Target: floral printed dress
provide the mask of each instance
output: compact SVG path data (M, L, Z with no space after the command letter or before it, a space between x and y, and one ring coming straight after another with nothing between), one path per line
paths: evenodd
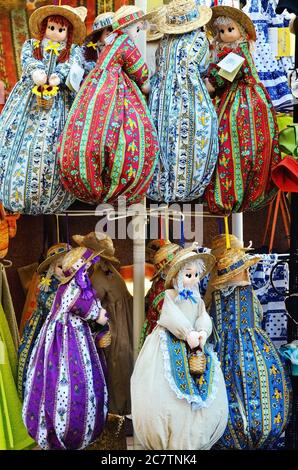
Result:
M63 129L66 117L72 103L74 96L65 83L73 62L80 63L81 55L79 46L72 45L70 53L70 59L63 63L57 63L56 54L50 50L45 50L49 45L47 38L42 41L44 59L41 61L34 58L33 53L38 41L31 39L24 43L22 51L22 77L12 91L0 116L0 198L5 208L13 212L18 212L35 215L60 211L67 209L74 199L63 187L60 182L56 154L58 138ZM54 98L52 108L46 109L38 106L36 96L32 92L34 85L31 75L34 71L40 69L49 74L56 73L61 81L58 94ZM60 44L57 50L58 54L62 48Z
M284 430L289 416L289 391L288 378L279 355L266 332L261 328L262 314L262 308L255 294L251 285L241 287L232 285L224 291L217 290L213 294L213 299L210 312L220 337L219 357L226 384L229 404L229 418L227 427L219 443L223 447L231 449L264 449L277 440Z
M139 87L148 82L148 69L139 51L127 34L119 33L113 43L105 47L99 58L95 69L88 75L75 100L70 113L60 142L59 155L62 181L66 189L79 199L89 203L115 202L119 196L125 196L128 203L139 202L147 191L158 157L158 145L157 136L144 98Z
M202 76L207 70L209 62L209 47L205 34L199 30L181 35L167 35L161 40L157 55L157 71L152 78L152 87L149 106L158 134L160 146L160 159L155 171L153 179L148 192L148 197L156 201L163 201L167 203L178 201L189 201L194 200L202 196L211 179L217 160L218 150L218 123L216 113L208 92L203 81Z
M216 64L212 64L209 69L209 79L219 95L217 110L219 118L219 153L217 165L211 181L204 195L204 199L208 205L210 212L219 214L260 209L275 196L277 189L271 178L272 169L280 162L281 158L278 143L278 130L275 112L269 96L263 84L261 83L249 50L247 42L243 42L235 49L225 48L219 55L219 60L233 52L243 57L245 61L233 82L228 81L219 75L219 69Z
M59 285L51 310L46 319L36 340L30 359L25 386L23 410L23 419L29 433L43 449L83 449L99 437L103 429L106 420L108 395L106 381L106 364L101 350L97 351L88 322L97 319L100 313L101 303L97 299L83 266L69 283Z

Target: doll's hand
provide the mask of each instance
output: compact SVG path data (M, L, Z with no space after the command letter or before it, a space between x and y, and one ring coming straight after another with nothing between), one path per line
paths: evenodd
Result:
M141 86L141 90L143 94L148 95L150 92L151 88L149 82L148 83Z
M207 77L206 79L205 77L205 84L209 93L211 94L215 92L216 90L212 85Z
M38 70L33 71L32 75L32 79L37 86L44 85L47 81L47 77L46 73L42 70L38 69Z
M202 330L203 331L198 332L199 340L199 345L202 350L205 344L206 344L207 338L207 332Z
M187 335L186 340L190 348L193 349L199 346L199 333L195 331L192 331Z
M50 75L49 80L49 85L54 86L58 86L60 83L60 79L58 75L54 73Z
M96 323L97 323L103 326L106 325L106 324L108 320L107 311L103 308L101 308L99 316L96 321Z

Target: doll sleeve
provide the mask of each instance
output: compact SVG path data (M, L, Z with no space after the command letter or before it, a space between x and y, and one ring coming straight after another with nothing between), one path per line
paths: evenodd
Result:
M195 330L199 332L199 331L203 331L202 330L206 332L208 337L211 335L212 331L212 321L209 315L206 310L205 305L203 300L201 300L200 304L198 307L199 311L199 315L197 320L196 321L195 326Z
M94 320L94 322L98 318L100 313L100 309L102 308L100 300L94 296L90 299L83 299L82 296L78 296L80 297L76 300L71 309L71 313L74 315L78 316L82 319L86 321L90 320Z
M45 65L41 60L35 59L33 55L34 49L34 40L27 40L23 45L21 54L22 74L23 76L32 78L31 77L32 73L37 70L41 70L46 71L46 69Z
M65 83L69 74L70 70L73 65L73 64L77 64L79 67L83 68L83 65L84 61L82 51L80 47L75 45L72 45L69 58L70 59L65 62L61 63L58 63L52 73L53 73L57 74L60 79L61 83Z
M124 58L123 69L134 82L140 87L148 83L149 83L149 70L146 63L145 63L141 54L139 50L129 38L127 38L124 44Z
M160 318L157 323L161 326L168 330L176 337L181 340L186 340L186 338L191 331L195 331L188 319L184 315L177 304L173 300L168 290L165 293L165 297L161 313Z

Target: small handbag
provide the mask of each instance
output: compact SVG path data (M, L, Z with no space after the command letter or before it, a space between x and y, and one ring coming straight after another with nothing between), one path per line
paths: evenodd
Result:
M190 353L188 358L189 368L191 375L199 376L203 374L205 372L206 368L206 357L204 353L204 350L199 350L201 349L197 348L198 349Z

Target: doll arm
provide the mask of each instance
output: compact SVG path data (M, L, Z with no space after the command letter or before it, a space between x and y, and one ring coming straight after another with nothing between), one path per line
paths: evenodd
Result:
M139 87L144 89L144 93L149 93L149 71L146 63L145 63L139 50L134 44L128 36L124 44L125 46L124 60L123 69L128 75Z
M77 315L82 319L86 321L93 320L102 325L106 324L108 320L107 312L102 307L100 300L94 296L89 299L83 299L81 294L70 310L73 315Z
M50 78L54 75L58 77L60 81L59 83L65 83L68 77L72 65L76 63L79 67L83 68L83 64L84 62L81 48L79 46L73 45L71 47L70 55L69 59L65 62L57 64Z
M200 312L195 324L195 330L199 332L199 334L202 330L206 334L205 341L206 343L206 339L211 335L212 331L212 323L211 319L206 310L203 300L202 299L198 308Z
M32 79L32 74L35 72L41 72L46 73L46 68L44 64L41 60L35 59L33 55L35 41L31 39L26 41L23 45L21 54L22 74L24 77L28 77Z
M161 326L168 330L175 336L179 339L185 341L190 333L194 331L194 329L188 319L184 315L179 306L174 301L171 290L165 290L165 297L159 321L157 323Z

